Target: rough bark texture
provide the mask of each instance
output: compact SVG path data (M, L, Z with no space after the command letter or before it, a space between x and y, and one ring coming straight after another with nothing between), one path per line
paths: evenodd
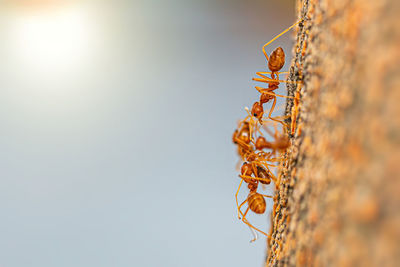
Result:
M272 216L273 225L266 262L266 266L400 266L400 59L400 0L303 0L298 2L299 17L305 20L296 28L297 42L289 80L303 82L302 86L288 85L289 95L301 97L299 103L287 102L286 113L292 117L286 121L291 127L291 138L293 145L287 154L288 161L283 164Z

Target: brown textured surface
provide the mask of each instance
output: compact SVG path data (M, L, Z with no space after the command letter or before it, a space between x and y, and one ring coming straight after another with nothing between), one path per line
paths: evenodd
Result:
M303 79L304 85L297 88L293 85L288 86L290 96L300 92L301 98L298 109L297 126L292 137L293 144L288 153L288 161L282 169L272 216L272 237L269 242L267 266L400 266L400 66L400 2L396 0L356 0L352 1L338 0L303 0L298 3L299 17L309 17L297 30L297 44L294 51L296 55L292 65L290 80ZM290 101L286 110L287 114L294 114L295 108Z

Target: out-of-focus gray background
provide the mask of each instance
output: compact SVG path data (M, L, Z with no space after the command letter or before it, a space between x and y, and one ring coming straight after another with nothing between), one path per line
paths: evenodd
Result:
M265 237L261 237L255 244L249 244L251 234L248 228L237 219L234 194L239 183L235 166L238 159L231 137L237 121L245 116L244 106L250 106L259 97L251 80L256 71L266 70L265 60L261 51L262 45L294 22L294 1L234 1L230 0L190 1L185 0L149 1L50 1L4 0L0 8L0 128L0 267L95 266L261 266L264 260ZM269 215L250 216L253 223L266 231L269 226ZM272 45L269 50L281 45L290 55L291 35L287 34ZM240 199L247 197L245 188Z

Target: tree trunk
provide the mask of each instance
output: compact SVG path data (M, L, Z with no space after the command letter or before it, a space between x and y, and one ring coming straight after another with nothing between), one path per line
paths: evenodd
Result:
M296 28L297 38L289 81L302 81L302 85L288 84L288 95L299 96L300 101L288 101L285 113L292 118L287 119L292 145L287 154L288 161L282 165L272 218L272 236L269 240L267 266L400 266L400 102L400 0L298 0L299 17L305 20Z

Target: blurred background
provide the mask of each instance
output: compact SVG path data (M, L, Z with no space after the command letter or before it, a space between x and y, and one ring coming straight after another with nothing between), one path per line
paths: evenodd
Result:
M239 183L238 173L235 168L238 158L231 137L238 120L246 116L244 106L250 106L259 98L251 79L255 73L266 69L265 59L261 51L261 46L295 21L294 1L170 0L161 1L149 0L78 1L54 0L3 0L0 9L0 130L0 267L41 266L263 266L266 244L264 236L250 245L251 232L237 217L234 195ZM268 201L267 214L248 218L257 226L268 231L272 204ZM286 34L267 49L283 46L287 54L291 54L292 34ZM241 199L245 199L248 193L243 189Z

